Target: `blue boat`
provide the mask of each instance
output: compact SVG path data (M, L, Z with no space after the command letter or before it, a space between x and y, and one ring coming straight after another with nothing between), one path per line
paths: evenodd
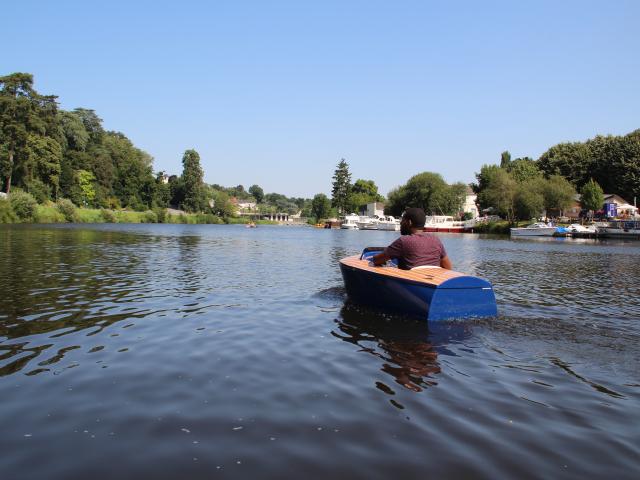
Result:
M340 267L348 296L356 302L419 316L431 321L488 317L497 316L497 306L492 285L488 281L461 273L433 266L415 268L411 270L403 270L394 265L379 267L373 266L370 258L382 251L382 247L367 247L361 254L340 259Z

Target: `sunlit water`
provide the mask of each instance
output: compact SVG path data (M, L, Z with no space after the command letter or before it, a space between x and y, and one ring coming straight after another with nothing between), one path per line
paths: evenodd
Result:
M609 242L562 240L517 240L450 234L441 236L456 269L487 278L495 285L500 317L464 323L451 322L429 329L424 322L353 305L346 299L337 261L370 245L387 245L398 233L282 227L147 225L0 227L0 470L2 478L329 478L637 478L640 461L640 242Z

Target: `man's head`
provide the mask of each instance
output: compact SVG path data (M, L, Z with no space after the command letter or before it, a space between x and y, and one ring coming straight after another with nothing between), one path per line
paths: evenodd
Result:
M423 228L425 224L426 216L422 208L407 208L404 213L402 218L401 225L401 235L410 235L415 230L419 230Z

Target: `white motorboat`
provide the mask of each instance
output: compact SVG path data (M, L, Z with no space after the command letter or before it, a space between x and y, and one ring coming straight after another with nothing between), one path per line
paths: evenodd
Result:
M427 216L424 228L424 232L442 232L459 233L465 230L465 221L457 221L451 216L435 215L437 216Z
M526 227L516 228L511 228L510 233L512 237L518 236L553 236L556 231L557 230L555 226L551 226L547 224L542 222L538 222L533 224Z
M357 222L358 229L363 230L378 230L378 222L379 220L377 216L376 217L360 216Z
M341 223L340 228L342 229L353 230L357 230L358 228L357 222L358 222L360 218L358 215L352 214L351 215L347 215L344 217L344 221Z
M400 231L400 220L392 216L386 216L379 219L378 224L378 230L393 231Z
M580 224L572 224L567 227L567 230L571 233L590 233L595 234L596 232L596 228L595 226L591 226L587 227Z
M640 238L640 220L632 219L628 220L616 220L608 222L605 226L597 226L598 233L601 233L608 237L635 238Z

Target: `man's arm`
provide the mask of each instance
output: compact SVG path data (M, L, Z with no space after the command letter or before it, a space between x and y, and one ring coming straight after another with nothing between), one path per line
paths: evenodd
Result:
M441 258L440 263L441 268L452 270L452 263L448 256L446 254L445 256Z
M383 252L372 257L373 264L376 266L380 266L384 265L387 261L391 259L392 258L385 253Z

